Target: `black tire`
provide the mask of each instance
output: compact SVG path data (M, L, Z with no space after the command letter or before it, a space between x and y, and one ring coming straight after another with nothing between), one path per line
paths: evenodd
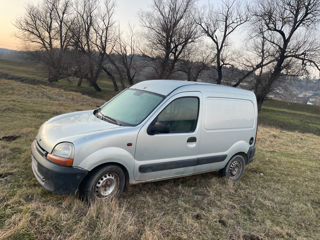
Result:
M238 181L242 176L245 169L245 158L243 155L237 154L230 159L228 163L222 171L222 174L229 179L233 180L234 181Z
M125 175L122 169L115 165L107 165L92 172L86 180L81 185L79 191L81 199L89 202L93 202L98 199L107 199L119 197L123 191L125 186Z

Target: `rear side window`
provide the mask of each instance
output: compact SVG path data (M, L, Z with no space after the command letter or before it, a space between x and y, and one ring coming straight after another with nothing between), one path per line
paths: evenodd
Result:
M173 100L158 116L157 121L158 121L168 126L169 130L168 134L169 133L184 133L193 132L196 128L198 119L199 105L199 99L196 97L183 97Z
M234 129L253 128L254 126L254 106L252 102L248 100L240 99L215 98L207 98L206 104L205 123L205 129L210 130L230 129Z

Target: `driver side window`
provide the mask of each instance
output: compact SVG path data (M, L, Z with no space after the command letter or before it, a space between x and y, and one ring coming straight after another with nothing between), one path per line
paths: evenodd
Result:
M199 105L199 98L195 97L182 97L177 99L176 99L169 104L158 116L154 125L161 125L163 129L167 130L157 133L184 133L193 132L196 128L198 119Z

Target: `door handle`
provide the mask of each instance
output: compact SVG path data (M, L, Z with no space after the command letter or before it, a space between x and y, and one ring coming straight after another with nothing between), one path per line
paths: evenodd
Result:
M195 141L197 141L196 137L190 137L187 139L187 143L197 142Z

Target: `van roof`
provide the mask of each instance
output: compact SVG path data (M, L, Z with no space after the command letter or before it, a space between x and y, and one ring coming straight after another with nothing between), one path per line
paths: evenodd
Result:
M187 91L203 91L205 90L221 92L232 94L241 94L248 95L248 94L252 95L253 93L250 91L238 88L231 87L220 85L208 83L200 82L187 81L177 80L147 80L138 83L131 87L131 88L135 89L144 90L156 93L162 95L166 96L176 90Z

